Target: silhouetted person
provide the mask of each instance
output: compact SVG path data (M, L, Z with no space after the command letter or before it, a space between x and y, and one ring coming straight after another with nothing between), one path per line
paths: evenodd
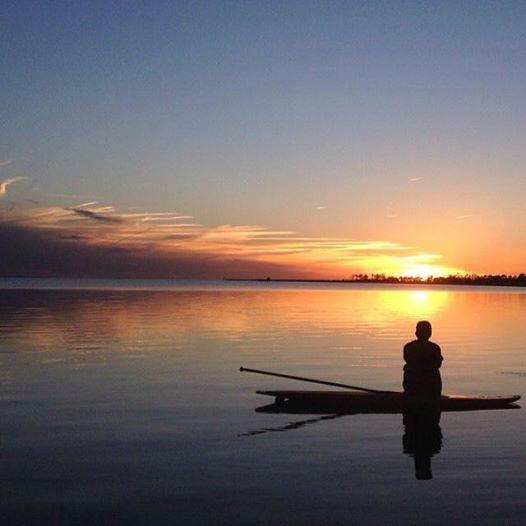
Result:
M403 384L404 391L406 395L430 398L438 398L441 396L442 384L440 372L439 370L443 360L440 347L429 340L432 333L432 329L431 324L427 321L418 321L415 333L418 339L405 344L403 353L405 362Z
M414 457L415 473L416 480L428 480L432 478L431 465L431 457L440 452L442 444L442 434L440 426L440 411L416 411L403 413L404 436L403 434L403 452Z

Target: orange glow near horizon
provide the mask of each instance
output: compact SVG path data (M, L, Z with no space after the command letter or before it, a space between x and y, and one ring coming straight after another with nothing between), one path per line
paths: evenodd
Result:
M465 271L445 266L426 264L414 264L405 268L400 272L399 276L404 277L415 277L425 279L431 276L436 277L444 277L449 275L453 275L458 273L463 274L467 272Z
M260 278L263 271L272 277L348 279L357 274L384 274L388 276L426 278L468 273L465 269L442 264L443 254L423 252L416 247L386 240L354 240L342 238L310 237L284 230L271 230L259 225L224 225L208 227L192 221L191 217L172 212L162 213L137 212L131 213L119 213L111 206L97 206L93 203L86 203L73 207L30 207L7 213L3 221L42 233L55 240L52 251L74 245L106 250L112 255L117 251L128 254L131 259L145 253L145 265L153 265L156 258L176 267L181 258L191 262L214 261L224 276L237 277L234 273L239 272L246 277ZM236 271L230 268L229 262L237 262Z

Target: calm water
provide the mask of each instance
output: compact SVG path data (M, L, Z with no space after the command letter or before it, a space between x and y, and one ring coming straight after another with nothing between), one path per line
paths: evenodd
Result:
M308 384L238 372L240 365L379 388L400 389L402 345L412 337L415 321L429 318L445 358L442 374L445 392L525 394L526 368L525 346L526 290L473 288L418 288L336 285L314 286L266 284L97 282L0 280L0 372L2 513L6 523L82 523L259 524L264 525L307 524L524 524L526 475L526 414L523 409L441 414L441 437L432 460L432 480L416 480L414 459L404 451L402 415L352 415L337 417L255 414L254 408L272 401L254 393L262 388L308 388Z

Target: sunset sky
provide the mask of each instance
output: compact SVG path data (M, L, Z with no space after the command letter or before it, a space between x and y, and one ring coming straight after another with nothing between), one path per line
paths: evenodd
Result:
M4 1L0 8L0 49L2 109L0 123L0 276L143 277L215 278L228 277L312 277L345 278L360 272L426 276L460 272L513 273L526 272L526 2L179 2L42 2Z

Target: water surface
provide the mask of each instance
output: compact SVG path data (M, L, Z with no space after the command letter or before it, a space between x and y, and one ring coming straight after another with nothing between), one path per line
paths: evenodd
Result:
M526 421L523 410L443 413L440 420L441 439L432 460L432 480L418 480L401 415L297 416L254 413L254 408L272 401L255 394L256 389L305 388L307 384L238 372L240 365L378 388L400 389L402 345L412 337L416 320L430 319L445 358L442 373L445 393L524 393L526 366L523 325L526 313L526 295L522 290L468 287L416 287L334 284L246 284L203 282L131 282L35 280L2 280L0 294L0 399L2 419L1 477L4 513L8 521L41 523L45 519L65 522L124 521L188 524L441 524L454 522L466 524L522 524L525 512L526 458L524 451Z

